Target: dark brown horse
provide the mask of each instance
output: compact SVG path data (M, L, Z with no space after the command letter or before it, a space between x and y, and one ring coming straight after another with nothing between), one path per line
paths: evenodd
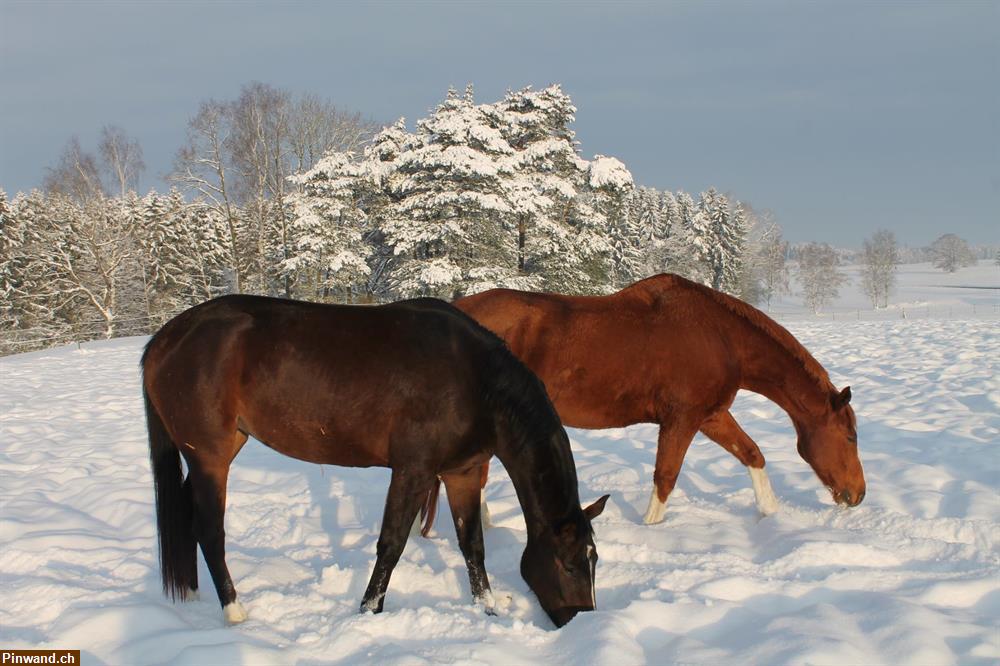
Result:
M579 504L576 474L568 439L541 383L507 349L497 337L448 304L428 298L377 307L322 305L250 296L226 296L194 307L171 320L151 339L142 358L144 394L155 484L161 567L165 593L185 599L197 588L196 547L200 545L228 622L246 619L224 559L224 514L229 466L250 435L283 454L314 463L392 469L374 569L360 609L380 613L393 568L402 552L418 506L438 476L444 480L474 599L493 613L479 516L480 468L495 453L509 470L524 512L528 535L520 571L553 621L560 627L580 611L594 609L595 552L590 521L603 510L606 496L584 511ZM181 456L189 471L183 479Z
M778 505L763 469L765 461L755 442L741 429L728 410L740 388L762 394L781 406L790 416L798 436L798 450L839 503L855 506L865 497L865 481L857 450L856 424L848 388L838 392L823 368L789 332L751 305L675 275L659 275L643 280L609 296L576 297L496 289L457 300L454 304L506 340L511 350L542 379L565 425L582 428L609 428L652 422L660 425L652 494L644 522L660 522L687 449L698 430L738 458L748 468L762 513L775 511ZM434 493L427 508L433 508Z

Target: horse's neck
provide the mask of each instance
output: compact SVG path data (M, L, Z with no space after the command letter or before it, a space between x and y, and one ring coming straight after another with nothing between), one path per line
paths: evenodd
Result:
M764 331L756 328L744 320L741 324L751 330L748 335L741 336L742 341L755 340L761 344L743 347L741 356L742 374L741 388L762 394L783 408L797 425L828 407L830 395L829 383L807 370L800 356L807 353L803 349L798 355Z
M579 500L576 491L575 469L570 452L557 450L557 437L553 435L542 440L519 442L517 436L501 437L497 445L496 454L509 474L521 505L529 535L537 535L569 516L574 503L578 506Z

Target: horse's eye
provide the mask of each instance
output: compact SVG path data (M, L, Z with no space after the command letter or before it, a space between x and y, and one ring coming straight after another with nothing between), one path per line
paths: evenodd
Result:
M572 576L575 572L575 567L571 564L564 560L560 558L556 558L556 563L558 568L562 570L566 575Z

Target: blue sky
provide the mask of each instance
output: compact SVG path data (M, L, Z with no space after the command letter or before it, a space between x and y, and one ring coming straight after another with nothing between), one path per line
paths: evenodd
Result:
M449 85L475 84L478 102L495 101L509 88L560 82L578 107L575 129L585 157L603 153L623 159L639 184L696 193L712 185L775 215L788 239L856 246L877 227L891 229L903 243L920 246L949 231L980 244L1000 241L1000 2L887 2L479 3L175 2L0 2L0 186L9 193L36 187L71 135L93 150L102 125L116 123L141 142L148 167L141 189L164 188L163 180L201 99L233 99L243 84L256 80L295 92L313 92L386 123L405 115L411 124L442 99Z

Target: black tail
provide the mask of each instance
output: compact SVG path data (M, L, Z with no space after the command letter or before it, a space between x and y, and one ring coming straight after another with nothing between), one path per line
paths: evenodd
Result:
M441 478L436 478L434 487L429 491L425 503L421 508L421 516L424 522L421 531L422 537L427 537L434 523L441 485Z
M196 546L193 530L193 502L190 484L184 483L179 452L166 430L144 387L143 393L150 447L150 458L155 491L156 514L159 539L159 556L164 593L174 599L183 598L189 591L197 589Z

